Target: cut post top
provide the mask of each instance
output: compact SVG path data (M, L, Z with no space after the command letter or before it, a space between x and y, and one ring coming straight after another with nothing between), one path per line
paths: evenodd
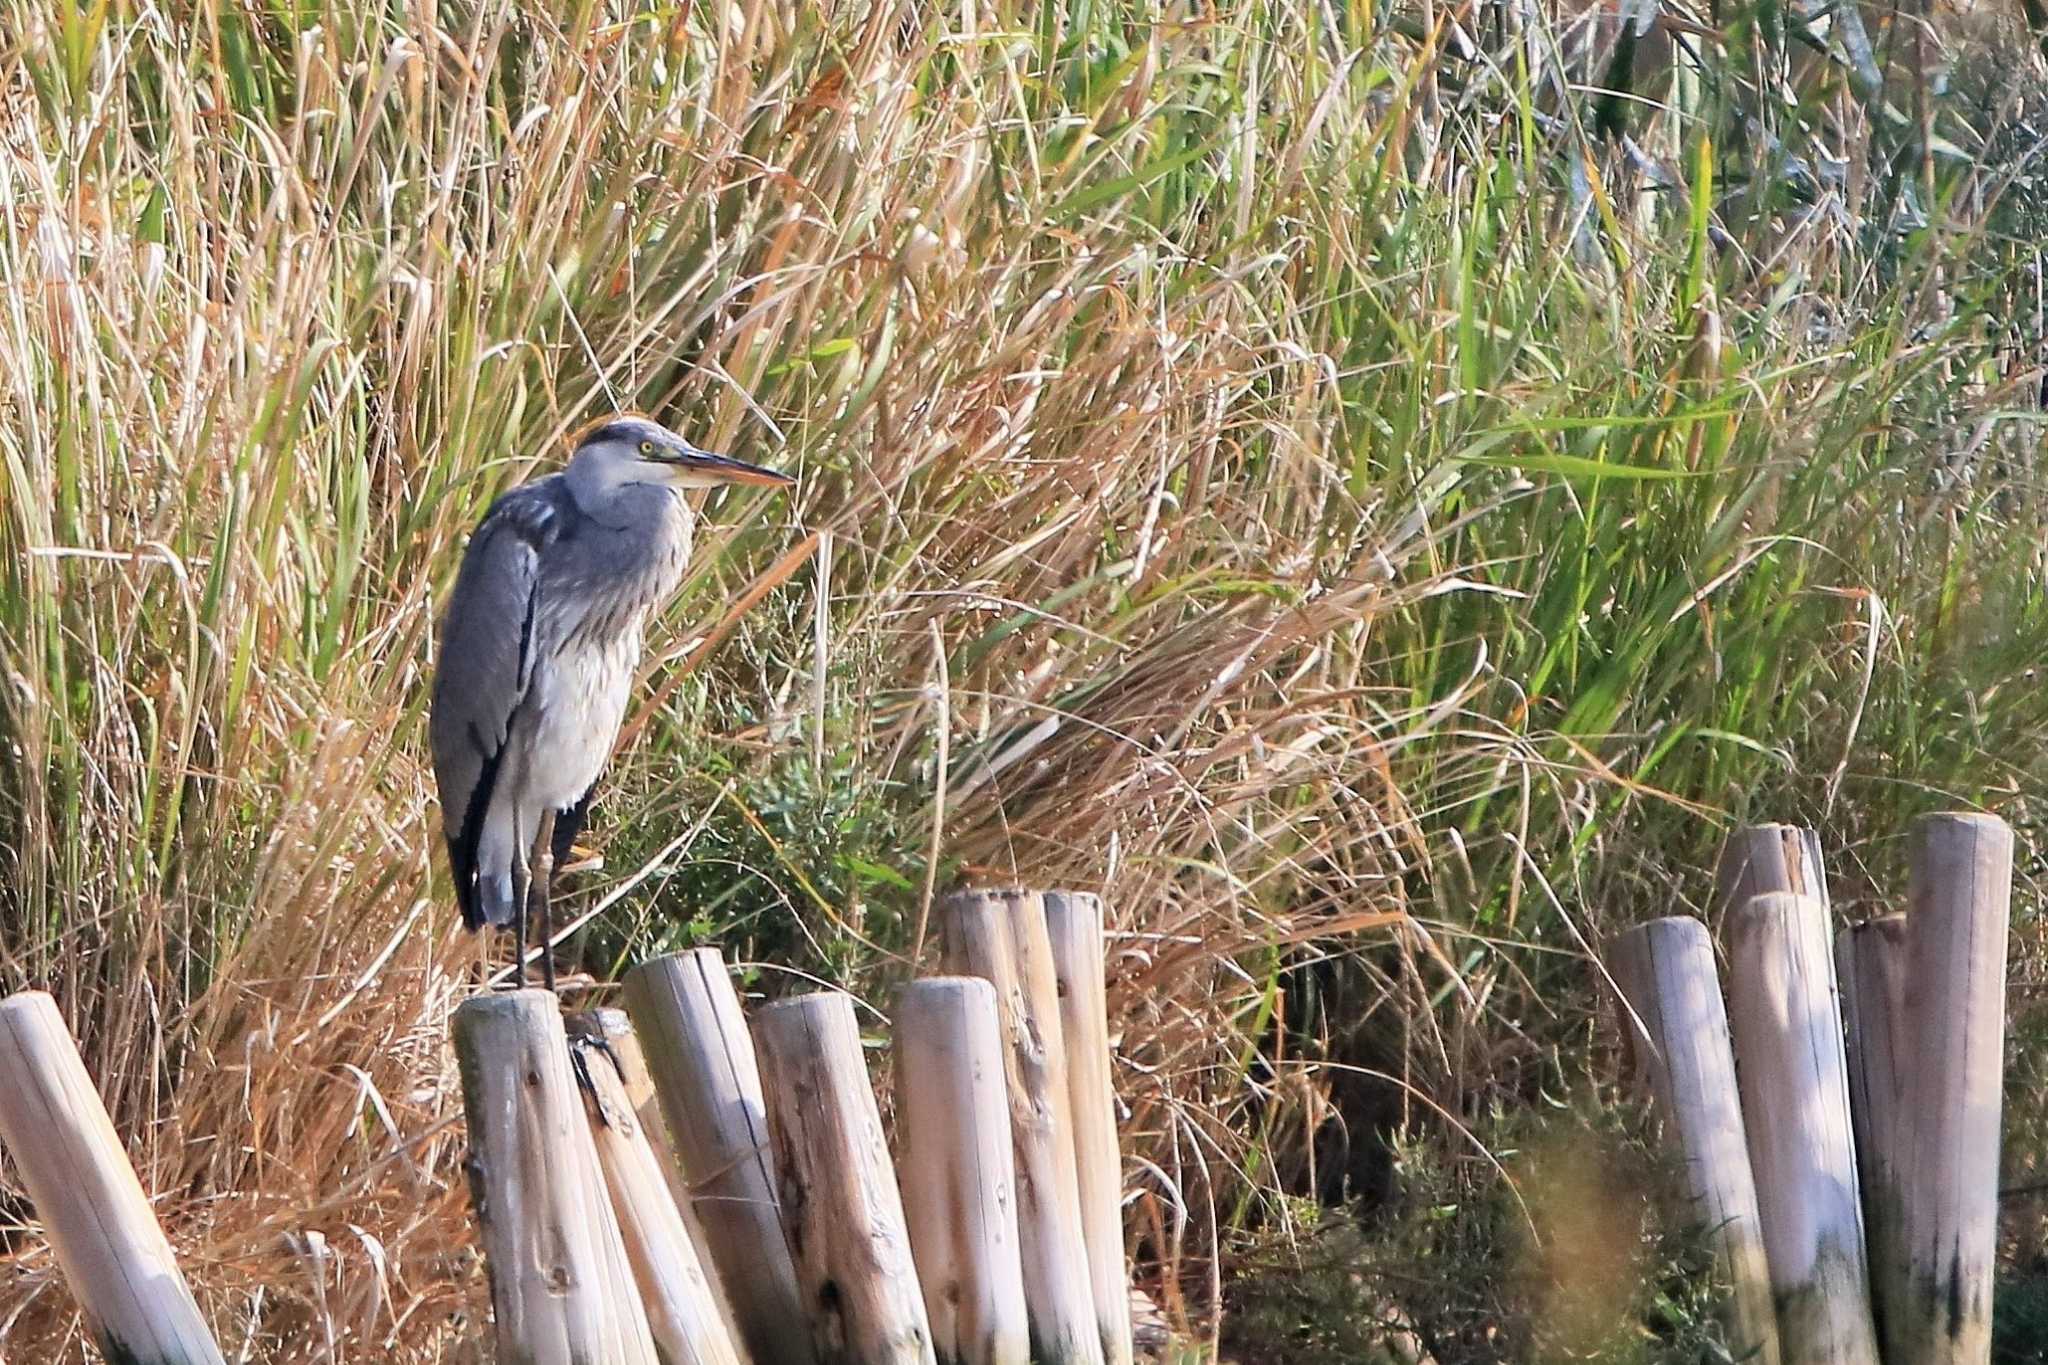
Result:
M525 987L511 990L495 990L476 994L458 1004L454 1013L456 1018L490 1018L521 1014L537 1009L545 1013L560 1014L559 999L554 993L538 987Z
M816 990L759 1004L754 1011L756 1030L765 1025L782 1027L785 1021L798 1020L819 1027L829 1021L835 1024L841 1014L849 1021L855 1020L855 998L851 993L834 988Z
M994 985L984 977L952 974L921 977L906 983L898 993L898 1014L907 1006L914 1008L933 1008L961 997L985 996L992 1005L996 999Z
M984 898L1016 899L1035 896L1056 896L1093 903L1099 908L1102 899L1099 893L1085 890L1008 885L950 891L943 899L950 901Z
M1734 911L1758 893L1789 892L1812 896L1826 904L1828 897L1825 869L1818 833L1811 828L1785 824L1764 824L1739 828L1730 835L1715 868L1716 909L1723 913Z

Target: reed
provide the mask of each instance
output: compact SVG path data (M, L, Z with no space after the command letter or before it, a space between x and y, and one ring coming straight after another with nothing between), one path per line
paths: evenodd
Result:
M1344 1064L1402 1077L1407 1132L1470 1145L1437 1116L1528 1095L1589 1018L1579 958L1709 858L1728 820L1765 810L1828 827L1872 862L1900 861L1873 839L1928 807L2036 807L2048 761L2048 600L2031 590L2042 522L2033 140L1887 72L1894 104L1971 155L1967 170L1837 85L1755 101L1744 73L1774 69L1740 25L1699 44L1716 82L1643 64L1629 133L1670 186L1651 194L1600 131L1559 15L1460 38L1372 8L1241 0L1190 23L1147 1L893 9L841 3L455 5L0 2L0 666L0 985L47 987L86 1028L80 1046L211 1321L249 1323L250 1351L327 1332L394 1362L440 1359L480 1322L487 1291L468 1265L449 1010L470 989L477 947L454 931L421 732L435 620L467 529L506 484L560 459L564 432L617 403L800 475L795 497L721 496L681 600L651 631L646 688L594 829L604 863L564 883L578 913L619 895L575 946L595 972L709 940L849 986L879 983L937 885L1090 885L1119 911L1107 976L1140 1263L1191 1294L1177 1314L1206 1332L1233 1238L1289 1213ZM39 1360L71 1329L49 1257L26 1251L0 1280L1 1349ZM1827 196L1835 164L1863 198L1817 210L1743 120L1744 99ZM1310 979L1375 1004L1365 1041L1328 1050Z

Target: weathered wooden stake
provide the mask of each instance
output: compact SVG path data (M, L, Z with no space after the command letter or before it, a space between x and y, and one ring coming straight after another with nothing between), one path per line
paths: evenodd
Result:
M1740 828L1729 837L1716 868L1716 914L1722 916L1743 906L1754 896L1775 891L1814 897L1825 905L1830 903L1818 833L1810 828L1781 824L1764 824Z
M956 892L941 905L946 971L982 977L994 984L1006 1046L1005 1059L1018 1189L1019 1236L1033 1360L1038 1365L1104 1365L1088 1269L1072 1134L1071 1103L1055 976L1041 896L1029 891Z
M490 1275L496 1322L497 1360L504 1365L656 1365L657 1357L571 1071L569 1052L557 1001L550 991L527 989L472 997L456 1009L452 1032L461 1074L469 1141L468 1174Z
M207 1328L54 1000L42 991L24 991L0 1001L0 1141L14 1161L63 1272L102 1354L110 1361L136 1365L220 1365L222 1354Z
M637 1033L625 1008L603 1006L580 1015L603 1039L662 1176L698 1254L700 1270L710 1286L736 1350L745 1343L708 1248L709 1240L699 1221L691 1187L684 1175L682 1160L667 1129L667 1122Z
M729 972L717 950L708 948L649 960L627 973L625 999L654 1078L670 1137L679 1155L705 1249L730 1307L744 1350L759 1365L806 1365L812 1358L811 1337L779 1211L760 1075L754 1049Z
M739 1365L740 1359L720 1301L702 1266L699 1251L663 1175L647 1131L629 1096L619 1055L603 1021L585 1015L571 1020L573 1058L593 1141L654 1341L666 1365Z
M932 1334L920 1292L901 1200L865 1065L851 997L839 992L823 992L768 1004L755 1014L754 1031L760 1054L783 1214L804 1300L811 1306L814 1353L822 1365L934 1365Z
M1709 1230L1731 1292L1727 1325L1730 1347L1757 1365L1780 1365L1780 1344L1752 1166L1746 1143L1733 1057L1712 944L1703 923L1689 916L1652 920L1619 936L1610 950L1608 967L1623 998L1621 1021L1639 1085L1652 1096L1682 1154L1698 1225Z
M2000 818L1975 813L1943 813L1920 818L1913 830L1904 999L1906 1080L1900 1237L1907 1271L1903 1302L1886 1303L1887 1360L1915 1365L1981 1365L1989 1359L1997 1222L2005 978L2013 853L2013 832Z
M1001 1035L994 990L987 980L969 977L934 977L910 983L900 995L893 1024L900 1179L910 1235L939 1365L1028 1365L1029 1343L1015 1211L1014 1166Z
M1853 1124L1855 1133L1875 1319L1882 1342L1887 1336L1887 1306L1904 1302L1906 1256L1899 1219L1905 1200L1902 1185L1911 1158L1901 1142L1908 1104L1904 1091L1911 1045L1905 1031L1906 915L1892 914L1844 928L1836 935L1835 956L1841 997Z
M1079 1195L1095 1310L1106 1365L1130 1365L1134 1357L1130 1312L1131 1299L1122 1214L1123 1190L1106 1003L1102 905L1099 897L1085 892L1047 891L1042 898L1057 985L1063 1039L1065 1044Z
M625 1009L617 1007L601 1007L570 1016L566 1026L573 1043L580 1037L602 1042L614 1064L625 1093L676 1206L699 1251L701 1266L708 1282L718 1291L716 1271L704 1249L707 1240L697 1223L690 1188L683 1175L680 1157L670 1136L639 1037Z
M1757 896L1731 911L1727 925L1730 947L1729 1002L1742 1104L1772 1281L1779 1309L1781 1351L1788 1365L1869 1365L1877 1359L1849 1104L1847 1071L1830 947L1827 906L1816 898L1775 892Z

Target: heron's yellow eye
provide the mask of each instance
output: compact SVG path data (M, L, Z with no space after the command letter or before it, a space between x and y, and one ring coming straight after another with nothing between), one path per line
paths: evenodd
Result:
M652 455L654 452L654 444L650 441L643 440L639 445L640 453L644 455Z

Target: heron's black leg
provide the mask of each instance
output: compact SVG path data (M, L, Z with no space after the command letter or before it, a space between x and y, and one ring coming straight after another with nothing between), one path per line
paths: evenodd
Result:
M517 908L513 917L515 943L513 989L523 989L525 984L525 963L527 952L527 907L530 872L525 856L515 858L512 869L513 903Z
M544 986L552 994L556 989L555 971L552 949L552 929L551 896L554 861L553 847L556 813L551 806L543 812L535 845L530 894L537 903L541 928L541 966Z

